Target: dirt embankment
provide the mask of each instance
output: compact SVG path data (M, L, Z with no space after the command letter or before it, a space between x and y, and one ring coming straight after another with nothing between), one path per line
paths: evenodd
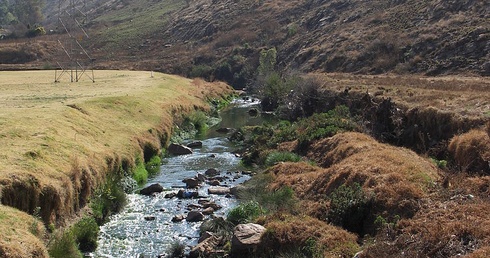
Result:
M60 83L54 83L54 71L25 72L2 72L0 86L3 93L1 97L0 134L2 141L0 161L0 189L1 193L0 226L3 232L17 232L10 234L2 234L0 241L0 254L9 257L47 257L46 251L41 243L44 236L42 224L26 214L34 214L40 217L45 226L61 226L90 202L91 195L109 174L123 171L128 174L132 173L136 159L147 160L157 153L168 143L174 124L183 114L196 110L209 110L209 100L222 98L232 93L232 89L224 83L209 83L156 73L151 77L150 72L108 71L96 71L95 83L85 77L78 83L69 83L69 78L63 76ZM25 221L12 223L10 218L20 216L15 214L24 214Z

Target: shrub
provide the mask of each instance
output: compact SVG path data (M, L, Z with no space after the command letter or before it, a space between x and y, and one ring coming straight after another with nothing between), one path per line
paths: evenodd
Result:
M51 258L79 258L83 257L80 251L77 246L76 240L71 231L65 231L64 233L56 235L54 239L49 243L48 248L48 252Z
M173 242L169 248L168 252L170 258L184 257L185 245L179 241L177 241L177 240Z
M258 202L252 201L248 201L250 202L243 203L239 205L230 211L227 216L227 220L235 225L252 222L255 219L259 216L263 214L263 211L261 207Z
M207 231L215 233L221 236L230 237L231 237L233 230L234 224L229 221L224 219L221 217L216 217L212 219L204 221L201 225L199 229L201 234L202 233Z
M213 68L207 65L196 65L195 67L194 65L189 73L189 77L191 78L195 78L199 77L201 78L208 79L212 73L213 72Z
M270 153L269 154L266 159L265 164L267 167L272 166L280 162L298 162L301 160L301 156L298 155L294 153L288 152L276 152L278 151Z
M363 227L364 221L370 213L371 205L372 201L365 194L361 187L358 183L354 183L351 187L344 184L339 187L332 192L329 197L330 201L330 209L327 215L327 220L335 225L339 226L352 232L361 233L363 232Z
M299 144L299 148L302 149L309 145L312 141L323 138L330 137L338 133L348 131L355 131L358 127L351 117L348 107L341 105L325 113L315 114L310 117L302 119L297 123L298 136Z
M147 179L149 174L144 163L139 159L137 159L136 164L136 166L133 172L133 178L138 184L139 185L146 183Z
M96 250L97 244L97 238L99 231L99 227L97 223L93 217L83 217L79 222L75 224L71 230L76 241L78 245L79 250L83 252L92 252Z
M108 178L106 182L96 190L93 196L91 204L91 208L93 213L93 216L99 226L106 222L110 215L114 214L118 212L123 208L126 203L126 196L124 191L119 184L120 180L118 176L113 176Z
M160 170L161 162L162 162L160 157L158 155L154 155L145 165L145 169L147 170L148 174L148 176L152 176L158 174L158 173Z

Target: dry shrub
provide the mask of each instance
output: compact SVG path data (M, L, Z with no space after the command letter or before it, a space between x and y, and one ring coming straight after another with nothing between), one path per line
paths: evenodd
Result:
M358 251L359 247L356 242L357 238L354 234L348 232L340 228L333 226L314 218L305 216L303 217L286 217L276 218L270 221L266 222L265 226L267 231L263 238L263 242L262 249L270 255L276 255L280 253L285 253L295 251L308 246L308 242L313 242L316 244L315 249L323 253L323 257L352 257Z
M456 164L462 172L487 174L490 174L490 138L487 133L482 130L478 130L474 129L464 134L453 137L448 147L448 149Z

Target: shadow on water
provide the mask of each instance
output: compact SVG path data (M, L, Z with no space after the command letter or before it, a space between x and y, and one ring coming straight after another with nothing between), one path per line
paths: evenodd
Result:
M98 243L98 247L92 257L157 257L165 254L172 244L177 241L189 246L197 244L200 222L171 222L174 216L188 213L190 205L198 205L198 199L165 198L165 194L176 193L180 189L184 189L185 185L181 180L193 177L199 173L203 174L208 168L214 168L220 171L220 176L224 178L220 185L230 187L245 182L250 177L240 172L245 168L240 166L240 159L232 153L235 147L227 139L225 134L216 132L216 128L239 128L246 125L258 125L266 121L271 122L273 118L259 114L252 116L248 115L249 110L257 107L258 101L239 99L219 113L223 122L209 130L206 136L202 141L203 147L194 149L192 154L165 158L160 170L160 174L150 180L146 185L158 183L166 189L161 193L151 197L135 194L128 194L128 204L122 212L112 217L110 221L101 227ZM227 212L237 204L236 199L229 196L208 194L209 185L205 183L197 189L199 196L216 203L224 208L215 211L215 216L226 216Z

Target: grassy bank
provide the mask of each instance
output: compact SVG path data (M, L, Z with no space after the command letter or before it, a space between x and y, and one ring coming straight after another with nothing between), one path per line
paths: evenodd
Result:
M227 85L219 83L213 84L157 73L152 78L149 72L109 71L95 71L95 84L86 78L78 83L69 83L67 78L62 78L61 83L54 83L54 71L25 71L21 72L0 72L0 92L0 140L0 188L2 205L0 209L0 225L2 232L17 232L10 235L3 234L0 244L0 253L10 257L46 257L46 252L36 244L25 244L36 238L30 230L20 232L19 226L7 218L18 217L19 211L5 206L12 206L31 215L37 210L42 221L47 225L63 226L67 220L88 203L91 195L109 173L123 170L132 174L137 158L149 159L168 143L174 123L186 112L209 109L207 101L230 94L231 90ZM24 251L29 255L21 255Z

